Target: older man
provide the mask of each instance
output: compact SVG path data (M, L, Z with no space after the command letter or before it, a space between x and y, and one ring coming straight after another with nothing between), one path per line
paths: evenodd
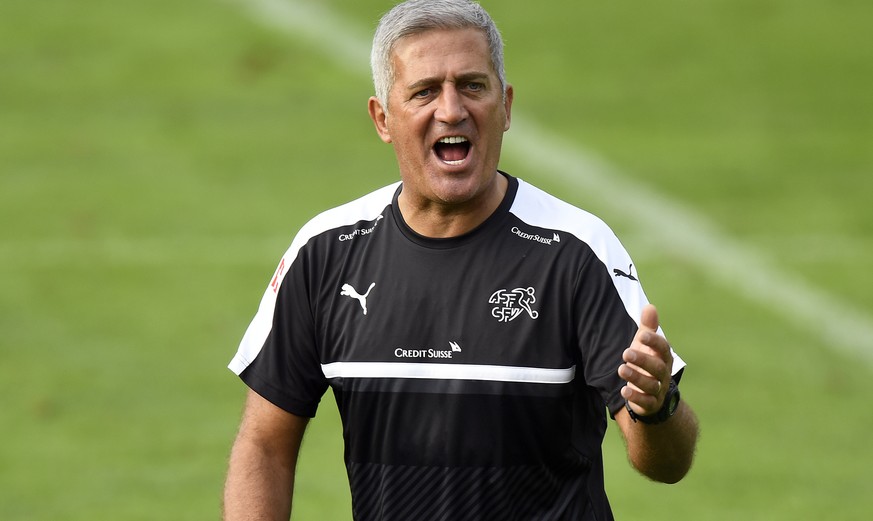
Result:
M343 422L346 461L356 520L603 520L612 518L604 487L601 448L608 413L621 427L632 464L647 477L663 482L678 482L691 468L698 426L690 407L679 399L678 383L685 365L662 336L654 307L649 305L625 250L603 222L498 169L503 133L510 127L513 90L504 79L502 38L488 15L479 5L465 0L408 1L385 14L375 34L372 62L376 95L369 100L369 112L380 138L394 147L401 181L316 217L300 230L283 258L230 367L251 387L231 458L225 493L225 519L287 519L290 513L296 459L305 427L327 388L332 387Z

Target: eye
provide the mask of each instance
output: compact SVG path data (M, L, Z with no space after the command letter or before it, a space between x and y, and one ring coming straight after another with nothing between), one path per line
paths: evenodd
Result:
M484 83L478 82L471 82L467 84L467 89L474 92L479 92L485 90L485 86Z
M429 88L427 88L418 91L414 93L412 97L418 99L422 99L427 98L431 96L433 91Z

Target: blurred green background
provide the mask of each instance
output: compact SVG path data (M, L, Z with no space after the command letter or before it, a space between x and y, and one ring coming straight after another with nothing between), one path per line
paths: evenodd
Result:
M245 389L226 367L292 234L312 215L397 179L392 150L378 139L366 114L368 37L390 1L190 0L4 0L0 5L0 513L0 520L90 520L217 519L229 447L236 432ZM504 32L518 118L509 133L503 168L599 215L612 225L632 254L674 346L689 363L682 391L699 414L703 430L696 466L683 483L669 487L648 482L629 469L618 432L611 427L606 439L607 486L618 519L730 520L867 519L873 505L873 410L870 406L871 338L859 334L857 345L820 334L830 311L851 310L860 334L873 323L873 72L869 29L873 3L859 0L667 0L660 2L484 2ZM641 199L619 200L587 185L537 167L531 136L542 138L545 153L559 144L606 160L609 173L659 196L716 233L704 259L736 260L735 245L762 257L774 274L828 296L821 320L793 316L776 301L750 299L719 271L669 241L683 229L653 231L633 206ZM350 520L336 408L328 394L304 442L293 519Z

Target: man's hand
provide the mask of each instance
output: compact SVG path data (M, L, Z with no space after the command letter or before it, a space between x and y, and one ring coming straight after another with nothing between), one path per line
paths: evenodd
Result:
M653 480L666 483L675 483L684 477L692 465L698 434L697 416L683 399L672 418L655 426L634 422L626 409L619 410L615 417L625 439L629 460L638 471ZM655 415L661 408L668 390L672 372L673 354L665 338L657 333L659 324L657 311L654 306L648 305L643 309L639 329L630 346L623 354L624 363L618 369L618 375L628 383L621 390L621 394L636 414L643 416Z
M624 363L618 369L619 376L629 383L621 389L621 394L629 403L634 412L642 417L656 414L661 408L670 383L673 361L671 349L666 339L658 333L659 322L656 308L649 304L642 311L641 324L630 346L623 354Z

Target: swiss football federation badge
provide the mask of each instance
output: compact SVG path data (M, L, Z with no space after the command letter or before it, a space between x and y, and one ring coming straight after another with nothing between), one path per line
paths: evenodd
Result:
M535 290L532 286L527 288L518 288L511 290L502 289L494 292L489 299L489 303L496 305L492 309L491 314L501 322L508 322L513 320L525 312L533 319L538 318L538 312L531 307L536 301Z

